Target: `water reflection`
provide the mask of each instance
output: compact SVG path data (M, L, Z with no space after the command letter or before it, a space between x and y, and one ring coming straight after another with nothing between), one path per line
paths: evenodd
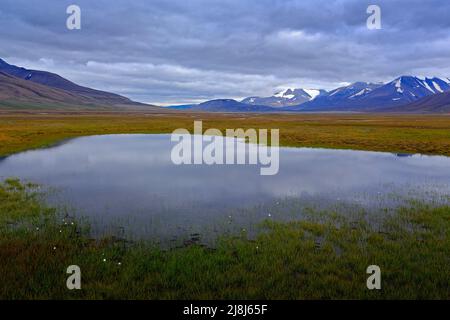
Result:
M13 176L58 188L60 192L50 197L50 201L68 204L77 208L78 214L88 216L98 232L103 232L111 225L124 225L138 235L163 234L170 237L204 228L216 228L218 224L227 225L230 215L236 220L255 221L268 216L276 203L286 204L286 199L295 199L297 207L285 208L286 213L299 210L298 201L308 205L321 205L339 202L352 203L361 207L372 208L390 203L380 201L392 195L405 196L412 190L418 194L450 195L450 158L441 156L401 155L388 153L302 148L280 148L280 172L274 176L260 176L258 165L186 165L176 166L170 161L171 144L169 135L106 135L78 138L52 148L30 151L10 156L0 161L0 178ZM237 211L245 212L238 218Z

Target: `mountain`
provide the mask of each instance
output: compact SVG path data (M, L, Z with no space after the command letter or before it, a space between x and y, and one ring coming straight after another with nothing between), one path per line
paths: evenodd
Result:
M48 95L49 89L55 89L59 93L59 97L69 94L71 98L67 101L63 100L63 102L72 103L89 104L107 106L130 106L135 105L145 106L144 104L138 103L117 94L93 89L78 85L56 74L44 71L34 70L27 69L8 64L4 60L0 59L0 71L3 75L2 79L6 82L5 74L15 77L14 83L23 89L34 87L25 85L22 81L19 85L17 79L34 84L41 85L37 88L44 91L42 95L46 97L45 100L46 104L52 95ZM12 92L7 95L14 96L18 99L30 99L28 90L26 94L19 89L16 95ZM8 84L1 82L3 95L6 95L5 88L11 88L10 78ZM38 104L38 100L39 93L35 91L35 95L31 98ZM59 98L53 102L62 102ZM45 91L43 86L46 86Z
M306 102L290 109L292 110L324 110L333 109L350 106L361 99L368 95L376 89L380 87L382 84L369 83L365 82L356 82L346 86L340 87L329 92L321 95L312 101Z
M178 110L185 110L190 109L198 105L196 104L187 104L183 105L173 105L164 107L164 108Z
M312 101L293 107L293 110L318 111L381 111L408 104L422 98L444 92L450 90L450 79L428 78L422 78L410 76L401 76L386 84L374 84L359 82L331 91L328 95L320 97Z
M437 78L423 78L408 76L402 76L374 90L368 95L361 99L358 103L365 108L375 108L380 110L394 106L404 105L418 100L422 98L444 92L450 90L450 80L446 79L445 80Z
M191 110L205 111L214 112L272 112L278 110L272 107L257 105L251 105L247 104L231 99L217 99L215 100L211 100L197 105L192 107Z
M357 82L329 91L322 90L290 89L284 90L270 97L253 97L245 98L240 102L230 99L220 99L208 101L200 104L185 107L194 110L217 112L271 112L290 111L298 112L302 111L313 112L448 112L448 97L445 93L450 92L450 78L422 78L410 76L401 76L385 84L380 83Z
M298 105L308 101L310 101L321 95L326 94L326 91L322 90L310 89L286 89L272 96L268 97L257 97L257 96L245 98L240 102L251 105L268 106L276 108L280 108L290 106Z
M22 79L0 71L0 101L7 102L14 102L21 101L31 103L41 103L50 104L54 103L73 104L87 104L92 103L92 100L88 98L82 97L67 91L50 87Z
M435 113L450 113L450 91L445 91L447 92L440 93L433 95L425 97L416 101L400 107L393 108L388 111L397 112L409 112L420 113L424 112Z
M370 83L366 82L355 82L355 83L342 87L330 91L328 95L324 98L331 101L338 101L345 100L354 101L362 98L366 96L371 93L375 89L376 89L383 84Z

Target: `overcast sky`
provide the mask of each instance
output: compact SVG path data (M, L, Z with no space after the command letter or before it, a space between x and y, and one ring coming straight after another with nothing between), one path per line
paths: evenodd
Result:
M30 68L52 71L80 84L125 95L137 101L159 104L182 104L216 98L241 98L254 95L270 95L281 88L294 87L332 89L345 83L357 81L388 81L400 75L410 75L450 77L450 1L424 0L227 0L70 0L0 0L0 57L11 63ZM374 3L381 7L382 30L369 30L366 26L367 6ZM67 30L66 25L66 7L75 3L81 7L81 30Z

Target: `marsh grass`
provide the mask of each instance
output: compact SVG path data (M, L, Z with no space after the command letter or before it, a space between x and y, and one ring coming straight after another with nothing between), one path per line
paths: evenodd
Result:
M394 215L390 215L376 228L364 219L353 219L331 212L319 212L320 219L314 219L314 209L310 213L311 219L293 222L276 222L268 220L261 225L261 232L253 239L249 239L245 232L237 236L222 236L213 248L193 244L167 251L146 241L130 243L116 238L89 239L89 227L67 216L61 217L56 210L43 204L35 185L25 185L11 179L0 185L0 299L248 299L450 299L450 206L443 204L437 207L417 201L406 207L397 209ZM366 287L366 267L373 264L379 265L382 272L382 290L369 291ZM67 267L74 264L80 266L82 273L82 289L71 291L66 288Z
M77 112L61 111L40 112L35 110L24 112L2 111L0 105L0 157L21 151L49 146L69 138L89 135L131 133L169 133L178 128L193 129L193 120L203 120L203 129L216 128L222 131L228 128L248 128L280 129L280 142L281 146L306 147L316 147L427 154L450 155L450 115L444 115L324 114L246 114L170 113L166 111L133 112L81 111Z

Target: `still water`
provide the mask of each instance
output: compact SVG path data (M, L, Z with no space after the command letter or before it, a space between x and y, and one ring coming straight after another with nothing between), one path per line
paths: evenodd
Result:
M261 177L259 165L174 165L171 160L171 150L175 143L170 141L170 135L104 135L77 138L55 147L24 152L0 160L0 178L13 177L41 184L54 190L47 198L50 203L70 208L71 214L88 218L94 232L100 234L122 232L135 237L152 237L175 238L199 233L214 232L220 233L235 229L243 230L264 219L286 220L299 217L306 208L326 209L330 207L346 212L364 209L376 213L386 208L404 204L404 200L418 198L428 201L447 201L450 194L450 158L442 156L402 155L388 153L306 148L280 148L280 162L278 175Z

